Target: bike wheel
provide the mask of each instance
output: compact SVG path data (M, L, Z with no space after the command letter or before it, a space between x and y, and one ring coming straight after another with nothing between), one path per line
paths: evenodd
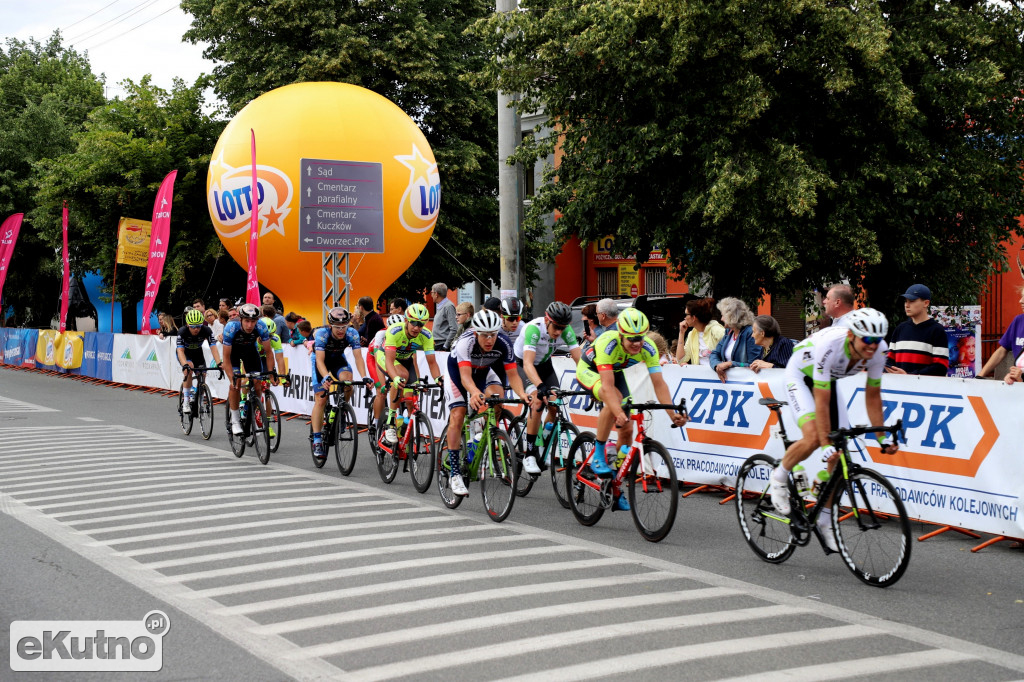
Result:
M523 460L528 450L526 431L526 415L521 415L509 421L507 433L514 447L516 467L516 496L523 497L528 495L532 488L536 478L523 470Z
M333 431L335 455L339 470L342 475L347 476L352 473L356 461L358 441L358 427L354 410L348 403L339 407L336 421Z
M203 383L199 390L197 402L197 407L202 435L205 440L209 440L212 435L214 424L214 419L213 402L209 387Z
M481 463L485 468L481 488L484 506L493 521L500 522L506 519L512 508L517 492L516 482L517 470L515 452L512 441L506 433L500 430L492 434L490 454L490 460Z
M739 470L735 486L735 501L740 527L746 541L757 556L768 563L782 563L790 557L796 548L789 520L774 509L769 492L771 474L777 465L777 461L765 454L757 454L747 459Z
M398 454L401 438L401 433L399 433L399 443L392 444L387 442L385 438L385 433L387 426L385 422L379 422L377 428L377 446L375 449L375 454L379 476L384 483L389 484L393 482L397 474L399 467L399 458Z
M432 479L435 457L435 445L431 422L423 413L417 412L413 421L409 427L413 429L408 445L407 455L410 466L410 472L415 489L420 493L425 493L429 487Z
M870 586L886 587L898 581L908 566L911 553L911 532L909 520L899 494L885 477L870 469L859 469L852 472L844 485L841 481L834 495L832 526L843 560L856 577Z
M676 472L674 463L665 447L659 442L648 438L644 443L644 452L632 462L628 475L627 488L628 497L635 526L643 537L650 542L659 542L667 536L675 521L680 497Z
M281 429L282 425L279 404L275 394L271 393L268 387L266 394L270 403L270 408L266 415L268 428L272 429L273 433L269 434L270 448L270 452L277 452L281 441Z
M192 429L193 423L193 416L191 411L187 412L183 409L184 405L184 389L179 387L178 403L177 407L180 421L180 425L185 435L189 435Z
M233 433L231 419L231 412L228 401L225 401L225 419L226 429L230 446L234 455L240 459L243 455L246 447L244 435L236 435Z
M560 422L557 426L558 432L558 438L556 443L546 445L546 452L550 454L550 460L548 464L553 488L558 502L566 509L570 509L570 501L567 493L565 469L569 460L571 447L580 433L577 427L569 422Z
M579 479L581 478L603 487L602 479L591 472L584 464L593 453L596 441L595 435L590 432L584 432L575 438L565 463L565 473L566 487L571 511L579 523L585 526L591 526L597 523L605 511L600 490L596 490Z
M261 400L253 399L249 408L251 411L251 435L258 459L264 465L268 463L270 458L270 442L266 414Z
M463 497L453 493L449 484L450 470L448 463L447 430L447 425L442 433L435 452L435 465L437 486L441 500L447 508L454 509L461 504ZM465 459L460 452L460 467L465 469Z

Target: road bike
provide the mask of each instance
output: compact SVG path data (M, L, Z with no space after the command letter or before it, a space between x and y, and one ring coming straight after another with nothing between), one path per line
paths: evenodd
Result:
M526 437L526 427L529 416L528 410L513 420L508 432L516 447L517 467L517 496L526 496L531 490L535 481L548 469L557 500L566 509L570 508L570 502L566 490L565 469L571 446L580 433L579 429L572 422L568 411L567 398L574 396L589 396L590 400L584 409L589 410L593 403L592 392L585 390L563 390L555 388L548 392L553 396L547 403L557 407L556 417L550 430L541 428L537 436L539 440L537 458L542 474L528 474L522 470L522 461L529 449ZM541 409L547 411L547 407Z
M826 553L830 553L816 524L823 508L832 507L831 528L844 563L857 578L871 586L886 587L898 582L908 566L911 553L911 528L904 506L897 491L884 476L853 461L849 449L849 440L868 433L887 432L898 440L904 428L901 419L891 426L860 426L835 430L829 436L839 455L838 462L828 481L823 484L817 498L809 500L800 495L791 476L788 485L792 510L788 518L775 510L770 497L770 476L780 461L764 453L753 455L744 462L737 474L735 503L741 529L752 550L767 563L781 563L788 559L798 546L806 546L815 535ZM792 442L786 435L779 408L787 402L764 397L759 402L775 412L780 426L780 434L787 449Z
M591 526L597 523L607 509L612 508L624 485L634 524L644 539L657 543L667 536L674 524L680 495L675 465L664 445L646 435L645 414L654 410L675 410L686 416L685 398L678 404L634 403L630 399L623 404L623 409L637 425L637 434L625 458L618 464L614 458L619 455L611 442L606 450L606 458L614 473L610 476L599 476L590 469L589 464L594 452L596 437L593 433L585 432L575 439L565 464L566 488L573 514L581 525Z
M484 506L493 522L501 522L510 514L516 495L515 448L508 434L497 425L501 414L495 409L485 409L481 412L473 413L468 410L462 428L462 445L459 455L459 467L467 488L473 479L480 480ZM441 498L446 507L453 509L461 504L463 497L453 493L450 486L451 469L448 460L447 435L450 426L446 425L436 449L436 481ZM526 404L523 400L500 397L489 397L484 400L488 408L493 408L506 404ZM472 436L476 424L481 426L480 437L477 441Z
M193 426L193 421L197 416L200 422L202 437L208 441L212 435L214 422L213 401L210 390L206 383L206 373L212 369L218 369L221 380L224 375L220 367L211 368L204 366L191 368L196 380L190 403L190 411L186 412L183 410L184 402L184 384L179 389L178 403L177 407L181 427L185 435L189 435Z
M405 385L400 401L406 408L406 413L403 417L401 407L395 419L404 422L395 424L400 436L398 442L392 445L385 438L385 427L375 431L376 439L374 450L377 462L378 472L383 482L390 484L394 480L401 464L404 471L409 471L416 490L423 494L429 487L433 476L436 442L434 438L431 421L419 406L420 396L424 393L433 390L441 390L443 386L421 379L416 382Z
M356 461L358 441L358 426L354 409L345 398L342 388L369 385L369 380L354 381L333 379L327 391L327 403L324 410L321 434L325 454L318 457L315 450L312 420L309 427L309 442L312 459L317 468L322 468L327 461L327 452L333 447L337 464L341 474L347 476L352 473Z
M267 419L263 402L256 393L256 388L262 380L271 377L277 377L277 372L259 372L238 373L234 377L246 379L240 391L239 412L243 433L237 437L232 431L229 401L225 401L226 428L232 451L236 457L242 457L247 445L254 447L259 461L263 464L268 464L270 457L270 442Z
M265 400L265 412L268 422L270 442L270 449L272 453L277 452L280 447L282 423L281 414L277 397L270 389L270 383L265 379L261 381L261 386ZM281 382L282 386L286 385L287 381L286 377L281 377Z

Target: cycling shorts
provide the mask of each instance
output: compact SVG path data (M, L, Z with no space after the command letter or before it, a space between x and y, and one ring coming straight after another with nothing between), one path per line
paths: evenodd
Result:
M602 401L600 394L603 382L598 371L581 362L577 366L576 378L579 384L591 392L596 401ZM613 373L615 380L615 387L621 393L623 403L627 401L631 395L627 382L623 373L617 371Z
M449 370L448 379L445 383L445 397L449 410L467 406L467 392L463 385L461 375L453 356L449 356ZM472 380L475 385L482 390L486 390L489 386L504 386L492 367L472 371Z
M194 349L186 349L182 349L186 361L181 365L184 366L191 363L193 367L202 367L206 366L206 359L202 348Z
M395 359L395 364L406 368L409 376L407 383L415 382L418 378L418 369L414 356L404 359ZM386 360L384 351L377 351L376 362L372 363L377 365L377 373L380 379L380 386L389 377L385 367Z
M325 393L326 389L321 385L324 378L319 372L316 361L316 352L311 355L311 372L312 382L315 394ZM325 361L325 365L328 371L335 379L339 379L341 373L346 372L351 374L351 368L342 355L340 364L335 359L335 362Z
M243 364L245 373L254 372L262 372L266 371L266 366L257 349L253 346L243 348L238 347L232 348L231 363L233 371L239 371Z
M559 387L559 382L550 359L534 365L542 383L550 388L555 388ZM534 385L528 378L524 369L522 359L517 358L517 367L518 373L523 382L525 388Z
M801 372L799 376L793 375L787 375L787 397L790 410L801 429L806 422L816 419L816 408L814 396L812 379ZM848 426L848 419L845 408L839 404L835 381L832 381L830 399L830 424L833 429Z

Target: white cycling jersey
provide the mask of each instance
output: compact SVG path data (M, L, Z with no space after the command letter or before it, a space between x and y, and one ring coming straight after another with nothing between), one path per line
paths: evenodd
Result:
M548 333L546 319L543 315L526 324L514 342L514 352L517 359L522 359L525 351L530 350L536 352L534 364L538 365L549 360L558 346L562 346L569 351L579 348L579 343L571 326L567 326L559 338L553 340Z

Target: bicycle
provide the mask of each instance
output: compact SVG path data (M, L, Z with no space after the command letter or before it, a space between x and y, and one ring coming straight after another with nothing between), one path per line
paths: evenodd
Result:
M321 436L326 454L319 458L315 453L312 420L309 427L309 442L312 459L316 468L322 468L327 460L326 452L333 445L337 464L341 475L349 476L353 470L356 460L358 443L357 438L358 426L354 409L344 398L344 394L339 388L367 385L370 380L353 381L333 379L327 393L327 404L324 411Z
M415 488L420 493L425 493L429 487L432 479L436 445L430 420L419 408L419 395L432 390L441 390L442 386L422 379L404 386L412 394L401 396L400 402L406 404L407 414L404 418L404 425L395 425L400 432L398 442L393 445L388 443L384 435L385 429L381 428L376 431L376 440L374 451L376 457L378 472L383 482L389 484L395 479L401 461L404 471L409 471Z
M467 413L462 429L462 446L459 456L459 466L467 487L472 479L479 478L484 506L493 522L501 522L509 515L515 499L516 482L515 449L507 433L498 427L498 421L501 416L495 409L486 409L477 413ZM448 460L447 436L449 425L445 426L435 456L437 486L443 503L450 509L455 509L461 504L463 496L455 495L451 490L449 481L451 470ZM484 400L488 408L505 404L524 404L523 400L501 397L489 397ZM479 420L484 420L479 442L471 439L471 424ZM474 451L470 452L472 442Z
M551 480L558 502L566 509L570 509L570 502L565 490L565 463L572 445L581 432L570 419L565 398L573 396L590 396L591 400L584 409L589 410L593 404L592 393L586 390L562 390L555 387L548 392L554 396L547 404L557 406L557 412L550 431L541 428L538 434L538 463L542 473L546 470L550 471ZM543 474L525 474L522 469L522 461L527 450L526 435L528 411L513 420L508 432L516 446L517 470L517 495L521 497L526 496L531 490L534 483Z
M889 432L895 440L902 433L902 419L891 426L860 426L835 430L829 436L840 457L831 477L822 487L816 500L806 500L798 492L791 477L788 484L791 501L791 514L787 517L777 512L772 504L769 491L770 476L780 461L764 453L753 455L741 466L736 483L736 508L742 532L748 544L761 559L770 563L782 563L790 557L797 547L808 545L813 534L826 552L830 553L816 524L822 509L832 503L832 529L844 563L857 578L869 585L887 587L898 581L908 567L911 551L911 532L909 520L899 494L889 481L876 471L863 467L851 459L848 440L872 432ZM787 449L792 442L786 435L780 411L786 401L764 398L758 401L776 413L780 427L780 434Z
M266 400L265 411L268 422L270 438L270 451L273 453L278 451L281 440L281 431L282 423L278 400L275 395L270 389L270 383L265 379L261 381L261 387ZM281 377L281 386L287 385L288 381L286 377Z
M237 437L232 431L229 401L225 401L226 423L228 437L231 448L236 457L242 458L247 444L255 448L259 461L264 465L268 463L270 458L270 442L266 415L262 400L258 399L254 392L257 382L268 377L277 377L276 372L267 372L259 371L234 375L247 380L240 390L239 412L243 433Z
M594 452L596 436L586 431L576 438L565 462L565 480L571 509L578 522L585 526L597 524L605 511L613 506L614 499L623 493L621 488L625 482L631 513L635 526L645 540L657 543L667 536L673 526L679 502L679 488L675 466L664 445L646 435L644 414L656 409L675 410L686 416L685 398L678 405L649 403L635 404L629 399L623 405L629 419L637 423L637 432L632 445L621 463L607 462L616 472L611 476L597 476L588 466ZM606 458L618 455L616 451L606 451ZM645 448L641 457L640 444ZM636 408L637 414L630 414Z
M198 414L203 440L209 440L212 435L214 422L213 409L213 399L209 388L206 383L206 373L212 369L218 369L221 380L224 376L223 371L220 367L211 368L204 366L191 368L196 379L196 383L190 403L190 411L186 413L183 409L184 401L184 386L180 386L177 407L181 427L185 435L189 435L193 426L193 421Z

